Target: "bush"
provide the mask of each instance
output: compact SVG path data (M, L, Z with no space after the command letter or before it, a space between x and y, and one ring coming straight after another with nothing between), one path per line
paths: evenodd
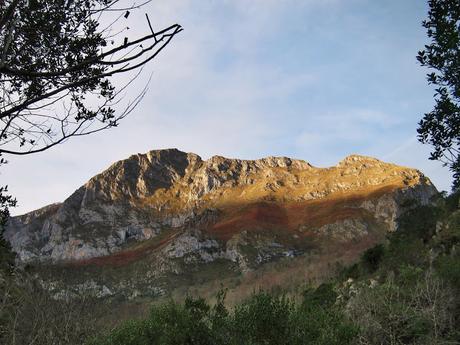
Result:
M325 308L332 307L335 303L337 298L337 294L334 290L334 285L331 283L324 283L315 289L310 287L306 289L303 293L303 300L302 304L303 308L310 308L314 309L320 307Z
M95 310L95 301L84 297L65 300L56 300L46 291L39 286L35 280L24 272L15 271L11 274L3 276L0 286L0 344L33 344L37 345L72 344L79 345L83 343L89 335L93 334L95 330L95 321L98 316Z
M458 192L453 193L450 195L445 199L446 203L446 207L448 212L453 212L456 210L460 209L460 191L456 191Z
M366 250L362 256L361 260L364 266L367 270L370 274L371 273L375 272L378 268L383 258L385 251L383 244L379 244L374 247L367 250Z
M437 221L443 216L443 212L442 208L431 206L420 206L404 213L398 220L399 228L394 234L395 238L399 237L400 240L421 239L425 242L429 241L435 233Z
M460 255L459 254L455 255L445 255L441 256L436 260L435 264L436 270L439 275L441 279L451 284L454 289L460 294Z
M153 307L150 317L146 320L128 322L109 333L94 340L89 344L96 345L144 345L148 344L163 345L205 345L209 344L218 345L298 345L304 344L327 345L343 345L352 344L358 330L349 324L340 310L331 303L331 298L332 285L325 285L320 289L310 291L309 296L310 302L298 305L288 298L284 296L275 297L265 292L260 292L238 305L230 313L224 306L225 293L221 292L215 305L211 307L204 300L188 298L182 305L173 302ZM325 303L320 302L320 296L328 296Z
M428 345L435 344L448 344L455 336L455 295L444 282L435 276L433 272L407 267L399 269L402 273L401 279L405 284L398 283L390 277L382 284L372 287L362 285L358 292L349 302L349 313L351 318L360 328L360 336L362 344L424 344Z
M295 308L294 304L287 298L283 296L278 298L273 297L266 293L262 292L252 297L245 302L235 308L232 322L234 331L235 344L271 344L276 345L287 344L290 334L290 318Z
M183 305L172 302L152 307L150 316L147 320L135 321L128 321L115 329L107 335L93 340L90 344L97 345L146 345L150 344L167 345L192 344L201 345L210 345L215 344L210 320L210 313L211 309L207 303L202 299L197 299L187 298Z

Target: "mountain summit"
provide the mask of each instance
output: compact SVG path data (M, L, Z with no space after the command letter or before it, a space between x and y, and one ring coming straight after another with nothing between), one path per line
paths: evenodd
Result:
M215 156L203 161L197 154L168 149L139 154L117 162L101 173L93 177L62 203L51 205L24 215L12 218L5 234L21 262L33 263L86 266L139 266L141 262L148 277L160 277L174 272L175 274L218 261L230 265L233 271L247 272L280 258L293 258L335 246L345 253L356 255L383 239L387 232L396 231L398 216L412 205L430 203L430 198L437 193L430 181L419 171L383 162L374 158L356 155L348 156L333 167L317 168L305 161L283 157L270 157L254 160L241 160Z

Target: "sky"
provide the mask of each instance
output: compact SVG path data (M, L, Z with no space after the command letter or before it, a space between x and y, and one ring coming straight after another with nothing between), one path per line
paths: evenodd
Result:
M181 24L184 29L146 69L125 96L128 100L136 96L151 75L149 89L141 104L116 128L87 137L76 138L42 153L26 156L8 156L9 163L0 170L0 185L8 184L10 193L18 199L18 207L11 210L13 215L22 214L54 202L61 202L80 186L114 162L136 153L144 153L152 149L173 148L196 153L205 159L215 155L245 159L255 159L267 156L286 156L305 160L318 167L333 166L349 154L361 154L375 157L385 161L419 169L430 178L439 190L450 190L451 174L439 162L428 161L430 147L417 143L417 122L433 107L433 91L427 84L425 77L426 71L418 65L415 55L428 41L421 24L428 10L426 2L419 0L156 0L131 15L127 20L132 37L149 31L144 14L148 13L153 27L158 30L175 23Z

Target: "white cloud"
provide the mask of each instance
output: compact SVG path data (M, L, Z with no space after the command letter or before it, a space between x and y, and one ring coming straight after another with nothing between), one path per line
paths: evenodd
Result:
M118 128L93 136L75 139L50 151L35 156L11 158L11 163L2 169L1 179L8 182L12 193L18 198L21 206L12 212L19 214L55 201L61 201L93 175L108 167L111 163L135 153L161 148L176 147L184 151L193 151L205 158L215 154L244 158L256 158L266 155L286 155L309 160L316 165L332 165L349 153L374 154L380 156L395 149L397 142L387 142L393 129L403 125L403 121L375 107L364 105L331 107L335 100L325 101L322 108L334 111L317 110L306 106L301 109L290 105L298 98L306 99L312 94L326 93L335 80L325 79L322 73L330 66L305 64L291 69L281 62L265 59L265 54L283 53L279 39L298 44L289 34L297 30L286 31L293 15L304 12L314 19L317 9L336 11L350 4L363 1L327 0L323 1L311 0L227 0L223 1L203 0L151 1L148 8L133 12L129 18L130 35L143 34L149 30L143 12L148 12L155 30L177 22L184 26L185 31L179 34L154 62L146 67L145 73L127 95L127 99L135 97L152 72L153 75L149 91L141 104ZM387 160L424 169L438 177L442 174L427 163L425 154L415 155L411 151L420 149L412 144L385 156ZM327 30L332 41L334 32L343 28L328 27L334 22L329 20ZM346 62L339 59L335 65L347 69ZM404 160L405 156L417 158L417 162ZM304 57L294 56L300 65ZM316 90L319 84L324 89Z
M370 109L349 109L338 112L325 112L313 115L308 117L308 127L297 136L296 141L298 146L314 147L321 147L326 150L331 144L336 145L341 142L341 144L345 149L344 143L351 144L357 144L364 148L368 146L370 141L374 141L376 132L389 129L399 124L398 119L382 112Z

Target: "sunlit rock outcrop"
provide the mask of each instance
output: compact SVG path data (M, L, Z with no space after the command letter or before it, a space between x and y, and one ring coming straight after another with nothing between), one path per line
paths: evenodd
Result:
M376 241L389 231L397 231L397 219L404 210L417 204L428 204L437 190L420 171L383 162L373 158L355 155L347 157L334 167L318 169L305 161L283 157L271 157L255 160L230 159L218 156L203 161L198 155L169 149L134 155L113 165L87 182L62 203L51 205L25 215L12 218L5 234L20 262L75 262L108 257L130 251L132 244L157 240L162 243L142 252L162 257L163 267L173 267L164 260L181 258L186 262L208 262L218 259L229 260L245 270L276 258L300 255L313 246L321 246L328 241L342 243L370 237L369 244ZM172 234L169 238L165 235L168 231Z

